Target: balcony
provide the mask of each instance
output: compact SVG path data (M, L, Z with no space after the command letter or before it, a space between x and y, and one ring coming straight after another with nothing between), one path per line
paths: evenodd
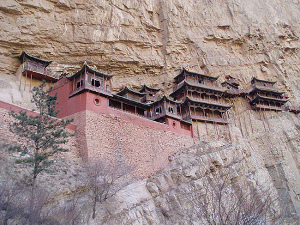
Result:
M173 90L173 92L177 91L179 89L186 83L190 84L190 85L199 87L212 90L215 90L223 92L226 90L222 87L220 87L216 85L207 83L208 84L204 84L194 81L195 82L191 81L188 81L184 80L180 82Z
M31 62L24 62L24 67L22 71L22 75L23 73L28 71L28 76L31 76L31 74L33 78L42 79L53 81L57 81L58 79L55 77L50 75L49 71L46 69L48 68L41 65Z
M163 117L167 116L170 117L180 120L183 118L181 116L174 113L171 113L167 111L164 110L160 113L155 113L154 111L154 115L148 117L152 120L155 120L160 118Z
M252 85L255 87L259 89L270 91L274 92L278 92L280 90L278 88L271 86L266 86L262 85L255 83L257 84Z
M78 88L77 88L70 93L70 97L71 97L85 90L101 94L103 95L112 97L112 93L110 91L106 90L107 89L101 86L99 87L92 86L94 85L84 83L83 85Z
M158 99L157 98L156 96L152 96L146 95L142 98L142 102L146 102L151 101L149 102L154 102Z
M251 105L251 108L254 110L261 110L259 109L270 110L281 111L284 109L280 106L273 106L261 104L254 104L256 105Z
M248 98L250 101L250 103L255 102L263 101L272 102L279 102L284 104L284 103L288 101L288 98L284 98L281 96L274 96L274 95L271 97L265 95L257 94L255 95L251 98L252 97L248 97Z
M183 120L191 121L192 120L207 122L221 124L228 124L228 121L225 119L217 117L212 117L196 115L189 115L183 118Z
M223 106L228 107L229 107L229 105L225 105L224 103L220 101L216 101L214 100L201 98L191 97L189 96L190 99L194 101L197 101L202 103L211 104L218 106L225 107Z

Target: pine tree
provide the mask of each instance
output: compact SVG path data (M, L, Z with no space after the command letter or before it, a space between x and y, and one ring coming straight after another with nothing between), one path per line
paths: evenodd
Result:
M19 136L22 143L19 145L14 147L14 149L20 152L23 157L16 162L19 163L23 163L33 168L30 175L33 191L38 175L53 163L52 157L59 153L68 151L69 150L61 146L67 143L68 139L71 135L66 129L66 126L72 122L72 119L58 119L54 117L60 112L55 110L56 96L49 96L49 91L45 90L46 83L44 82L39 86L32 89L32 102L34 103L39 114L35 116L27 115L26 111L21 111L18 113L10 110L10 115L16 120L10 124L10 131Z

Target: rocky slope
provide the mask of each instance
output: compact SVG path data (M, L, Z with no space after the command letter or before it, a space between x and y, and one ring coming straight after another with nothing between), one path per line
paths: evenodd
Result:
M55 215L56 222L65 220L64 215L60 217L54 209L65 210L65 206L71 203L73 198L78 198L77 209L72 213L80 215L76 223L81 224L206 224L207 220L218 223L218 214L224 215L222 210L218 210L219 206L229 209L247 207L246 216L257 215L261 205L267 208L267 219L274 224L299 224L300 206L299 198L300 194L299 185L300 176L299 172L299 140L300 134L299 125L299 119L288 113L284 113L272 118L272 122L279 127L283 124L290 124L289 129L276 129L254 135L248 138L240 137L231 143L220 142L198 142L191 148L182 150L173 155L168 166L150 178L132 182L102 204L97 205L96 216L94 220L90 218L91 214L88 186L84 179L85 169L80 166L80 161L73 158L72 153L68 153L58 158L53 169L53 173L43 173L39 178L39 186L49 193L48 203L44 207ZM14 177L20 176L27 171L19 165L9 166L18 155L5 156L2 154L0 158L2 165L6 165L6 174L4 169L0 174L1 180L7 178L9 173ZM205 209L216 209L210 212L211 217L205 217ZM233 211L231 218L234 222L237 211ZM215 197L222 193L221 202ZM258 221L262 224L265 218L261 217ZM0 210L0 219L5 212ZM11 218L10 222L19 221Z
M99 216L100 221L109 218L107 222L109 224L205 224L205 220L202 215L203 211L198 197L211 194L215 187L224 177L231 181L225 186L235 193L240 188L245 190L250 187L265 197L269 195L272 200L270 206L274 211L277 219L272 220L276 224L298 224L300 212L299 191L299 139L300 135L299 124L299 119L287 113L283 113L272 118L272 123L275 129L245 138L240 137L230 145L223 142L213 142L209 143L199 142L192 148L180 151L173 156L169 165L156 175L146 180L135 183L127 187L105 205L99 206L100 215L104 215L104 219ZM212 199L207 207L217 207L218 203ZM233 201L232 196L225 203ZM283 129L278 129L286 124Z

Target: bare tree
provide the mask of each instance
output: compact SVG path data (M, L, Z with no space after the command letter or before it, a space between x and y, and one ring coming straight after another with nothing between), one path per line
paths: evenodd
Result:
M12 221L16 224L56 224L49 214L50 210L51 211L47 205L47 202L49 194L42 189L37 186L32 194L32 188L28 186L25 186L23 182L10 179L6 179L0 186L0 209L4 214L1 219L0 222L5 225L8 224L8 221L13 222ZM34 194L34 202L30 202L29 200Z
M63 201L62 205L56 207L57 211L53 214L59 217L60 221L61 224L68 225L82 224L84 221L84 210L86 203L85 198L86 184L85 180L82 175L81 177L79 174L79 177L77 177L75 185L72 189L68 195L70 197L66 197Z
M17 185L17 184L18 183L11 179L5 179L7 180L2 180L0 184L0 210L2 213L2 217L0 221L1 223L5 225L7 224L9 219L13 218L14 216L18 214L20 215L24 213L24 209L18 204L16 204L18 199L20 199L20 198L22 194L22 189L21 185Z
M213 177L208 176L203 179L203 188L198 192L191 193L194 208L197 212L198 216L202 220L203 224L219 224L224 225L239 224L266 224L270 222L273 223L281 217L280 211L276 211L277 198L272 195L269 190L263 191L256 188L244 179L231 179L229 175L217 174L216 172Z
M127 181L126 174L127 176L132 169L128 166L123 166L119 164L111 164L105 163L99 160L95 161L91 161L86 164L87 178L88 185L90 190L89 197L92 203L92 218L94 219L96 216L96 209L97 203L103 203L109 198L116 194L116 192L120 190L126 184L128 180Z

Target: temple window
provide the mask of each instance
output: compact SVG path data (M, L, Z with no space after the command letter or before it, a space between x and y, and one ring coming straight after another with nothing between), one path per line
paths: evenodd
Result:
M155 114L161 114L162 112L162 110L161 105L159 108L158 106L155 110Z
M79 80L76 85L77 88L79 88L83 86L83 80Z
M174 111L174 108L170 106L168 108L168 112L172 113L173 115Z
M101 85L101 81L96 79L92 79L91 81L91 85L96 87L100 87Z

